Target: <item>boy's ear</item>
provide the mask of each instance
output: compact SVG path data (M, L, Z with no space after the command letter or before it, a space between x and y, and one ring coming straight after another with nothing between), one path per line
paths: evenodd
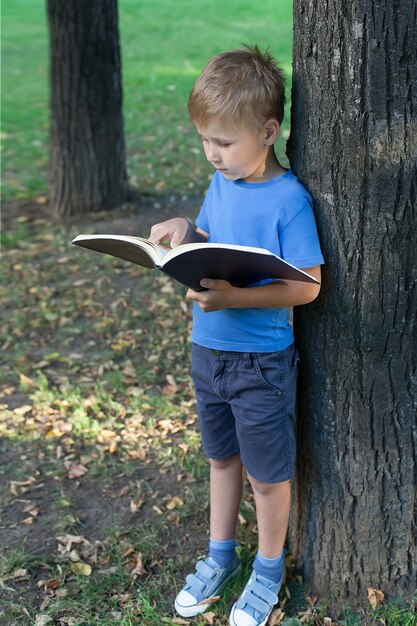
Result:
M265 140L265 145L269 146L273 144L276 140L279 134L280 129L280 125L277 119L272 118L266 122L264 126Z

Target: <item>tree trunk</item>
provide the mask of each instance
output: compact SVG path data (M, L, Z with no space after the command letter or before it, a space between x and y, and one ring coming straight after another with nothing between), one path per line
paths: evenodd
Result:
M299 454L290 542L305 578L319 596L326 596L334 610L347 600L352 606L364 606L368 587L379 588L388 595L409 595L416 589L417 569L416 540L417 361L416 346L417 277L416 228L417 157L417 6L414 0L334 0L330 2L309 2L294 0L294 50L292 120L289 155L293 170L312 193L325 260L322 293L316 302L295 311L295 327L301 344Z
M123 203L127 196L127 180L125 166L122 106L121 68L119 44L117 0L47 0L50 35L51 61L50 69L51 101L50 196L51 208L60 215L71 215L111 209Z

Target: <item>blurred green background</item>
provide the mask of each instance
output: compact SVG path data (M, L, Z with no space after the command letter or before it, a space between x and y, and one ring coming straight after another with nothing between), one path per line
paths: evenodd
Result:
M256 43L262 48L269 47L282 66L288 78L287 100L290 96L292 32L292 0L265 0L261 3L244 0L229 3L219 0L177 0L174 4L168 0L119 0L119 22L121 42L127 163L130 185L141 193L193 195L200 193L207 187L213 169L205 161L198 138L188 120L186 103L191 86L207 60L216 53L249 42ZM35 0L14 0L2 4L2 199L7 200L18 198L35 199L47 195L46 173L48 156L49 100L48 85L48 34L45 4ZM289 103L276 151L285 164L285 143L289 133Z

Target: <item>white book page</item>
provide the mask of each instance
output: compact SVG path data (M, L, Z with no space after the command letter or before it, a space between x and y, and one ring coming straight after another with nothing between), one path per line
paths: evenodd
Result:
M165 252L164 257L168 254L170 258L172 258L182 254L184 252L195 249L206 249L210 248L223 249L237 250L250 252L255 253L259 253L272 256L276 256L271 252L263 248L229 244L215 243L195 243L183 244L171 250Z

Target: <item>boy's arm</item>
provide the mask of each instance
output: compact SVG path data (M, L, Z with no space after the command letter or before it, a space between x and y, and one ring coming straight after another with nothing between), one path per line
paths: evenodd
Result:
M182 217L177 217L165 221L152 226L151 229L149 240L156 244L160 245L164 240L169 240L171 248L175 247L182 244L188 243L207 242L208 234L198 228L194 228L190 221Z
M248 288L233 287L229 282L223 280L203 279L200 283L207 291L197 292L188 289L187 297L197 302L204 312L209 312L227 308L285 308L310 303L319 295L320 285L295 281L279 281L256 287ZM310 274L319 281L321 280L321 266L306 268L301 269Z

